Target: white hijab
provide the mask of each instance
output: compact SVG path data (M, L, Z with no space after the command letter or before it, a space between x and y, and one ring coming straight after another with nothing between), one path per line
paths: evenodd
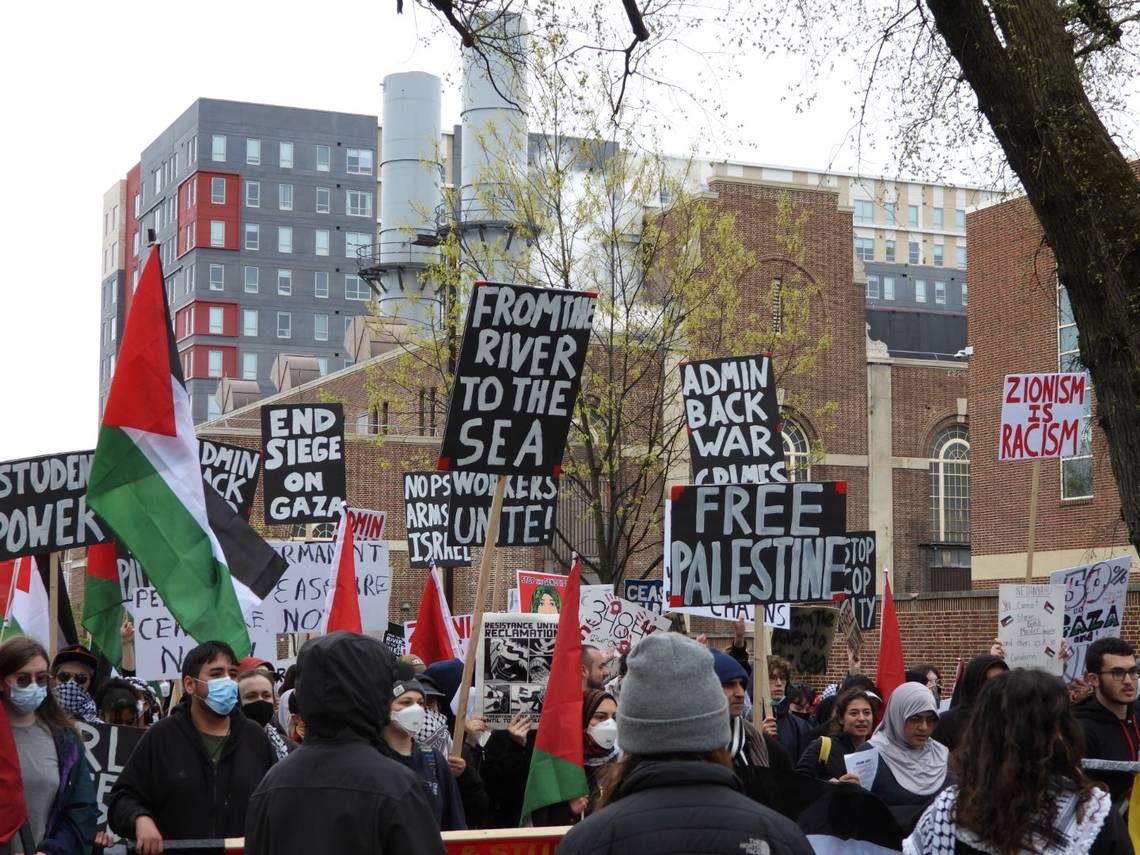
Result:
M926 712L937 714L932 693L925 685L909 682L898 686L891 695L882 721L869 741L875 746L900 785L909 791L919 795L930 795L942 787L947 775L949 751L943 744L929 738L922 748L913 748L905 741L904 728L908 718Z

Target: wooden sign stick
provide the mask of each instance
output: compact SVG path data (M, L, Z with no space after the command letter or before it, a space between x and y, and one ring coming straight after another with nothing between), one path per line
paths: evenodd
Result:
M59 623L58 619L59 611L59 552L53 550L49 558L49 622L49 656L53 661L60 645L58 643Z
M755 664L753 671L753 723L758 729L762 729L762 723L766 716L766 710L772 709L772 703L767 660L770 648L771 629L764 623L764 604L754 604L755 618L753 633L753 645Z
M499 524L508 476L498 475L496 481L496 487L489 512L485 542L483 547L467 652L457 702L456 719L453 734L452 756L460 757L465 736L465 728L470 690L473 680L478 647L482 642L482 619L493 563Z
M1029 503L1028 534L1026 568L1026 582L1032 582L1035 545L1035 535L1040 482L1041 458L1034 458L1032 466L1032 476Z

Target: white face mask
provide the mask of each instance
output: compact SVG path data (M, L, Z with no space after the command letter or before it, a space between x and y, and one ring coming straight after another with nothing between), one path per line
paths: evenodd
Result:
M417 703L391 712L390 717L393 722L410 735L415 735L422 727L426 718L426 710L422 705Z
M604 749L611 749L615 745L618 734L618 725L616 720L611 718L589 728L588 732L591 737L598 746Z

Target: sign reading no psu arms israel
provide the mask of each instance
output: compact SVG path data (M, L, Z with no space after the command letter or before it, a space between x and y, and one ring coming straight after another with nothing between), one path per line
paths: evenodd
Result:
M479 281L470 300L437 469L512 475L556 475L562 460L591 333L596 297L595 293Z
M696 606L743 603L795 602L832 599L833 594L844 590L846 533L846 481L723 485L674 486L669 511L669 605Z

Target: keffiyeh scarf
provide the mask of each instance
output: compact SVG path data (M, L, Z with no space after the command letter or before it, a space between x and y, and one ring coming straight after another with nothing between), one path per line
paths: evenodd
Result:
M98 716L98 712L94 701L85 689L72 682L55 685L54 690L57 701L64 709L74 717L85 722L94 724L103 722Z

